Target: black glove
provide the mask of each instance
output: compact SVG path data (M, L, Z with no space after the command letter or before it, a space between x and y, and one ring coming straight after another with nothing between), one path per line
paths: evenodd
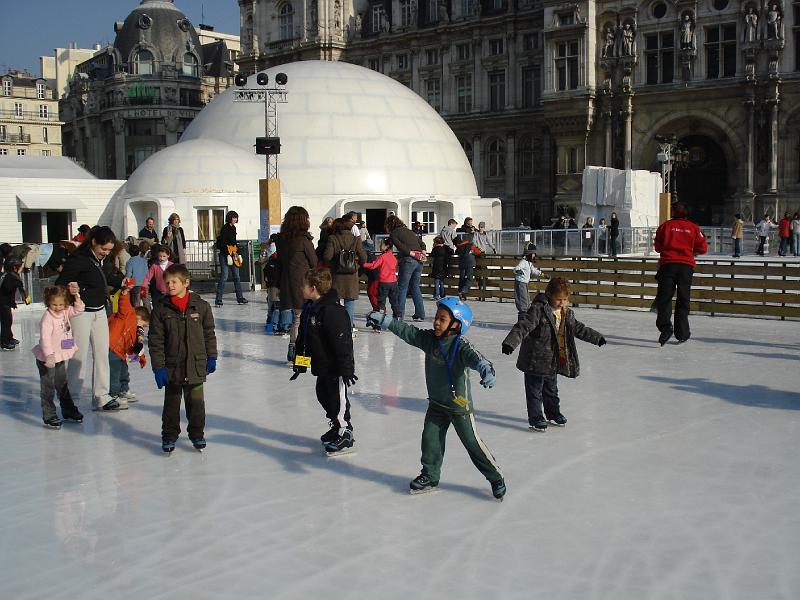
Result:
M506 355L509 355L513 353L514 349L513 347L509 345L504 343L503 345L502 343L502 353Z
M350 387L354 385L358 379L358 378L354 373L353 375L343 376L342 377L343 381L347 387Z
M294 372L292 376L289 381L293 381L297 379L302 372L305 372L298 367L294 367L293 370Z
M598 343L598 346L601 347L607 343L606 339L603 337L601 337Z

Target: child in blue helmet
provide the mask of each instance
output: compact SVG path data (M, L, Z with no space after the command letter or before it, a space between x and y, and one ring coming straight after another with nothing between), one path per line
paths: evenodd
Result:
M421 349L426 353L425 372L429 403L425 418L422 436L422 473L410 483L411 494L431 491L438 486L445 448L445 437L451 423L475 465L491 484L493 496L501 501L507 490L501 472L493 457L477 434L467 368L477 369L481 376L480 384L489 389L495 384L495 374L492 364L463 338L472 321L472 312L465 303L455 298L443 298L438 301L432 330L422 330L377 311L371 312L367 318L368 325L390 331L411 345Z

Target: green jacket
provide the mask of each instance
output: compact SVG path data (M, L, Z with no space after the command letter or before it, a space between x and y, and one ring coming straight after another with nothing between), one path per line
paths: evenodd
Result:
M474 409L469 378L467 368L477 369L477 364L485 358L464 338L460 338L459 346L451 368L451 375L457 396L467 401L463 406L456 402L451 391L445 361L440 352L438 341L432 330L422 330L401 321L394 320L389 326L389 330L410 345L418 347L425 352L425 367L426 383L429 401L455 414L471 414ZM456 337L451 335L441 339L446 356L450 356L451 349Z
M217 349L213 315L209 304L195 293L190 292L190 297L186 312L182 313L173 305L168 296L155 306L150 318L148 343L153 371L164 366L167 369L170 385L191 385L205 382L207 374L207 357L217 358Z

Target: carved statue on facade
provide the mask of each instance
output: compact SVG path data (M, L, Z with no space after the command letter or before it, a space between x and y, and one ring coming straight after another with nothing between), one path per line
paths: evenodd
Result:
M383 10L381 12L381 32L387 33L391 31L391 24L390 15Z
M342 14L341 3L337 0L334 4L334 31L335 35L340 36L342 32Z
M446 0L439 0L438 5L438 19L439 23L445 23L449 21Z
M772 4L767 14L766 29L766 35L767 39L774 39L776 40L781 39L781 16L778 10L778 6L776 4Z
M355 32L355 38L361 38L362 34L363 22L363 18L361 13L357 13L355 17L355 24L354 28Z
M606 29L605 39L602 54L603 57L610 58L614 56L615 36L613 28L609 24Z
M745 31L744 29L743 40L745 42L756 42L758 38L758 16L755 12L752 6L749 6L744 17Z
M309 7L309 30L314 33L318 32L317 15L317 0L312 0Z
M474 0L473 10L474 12L474 16L480 16L482 13L482 1L480 0Z
M417 5L416 0L411 0L410 5L410 17L409 24L413 26L417 24Z
M635 33L630 23L625 23L622 31L623 45L622 43L623 56L635 56Z
M681 25L681 31L680 35L681 39L681 49L696 49L695 43L694 28L695 30L692 14L687 12L684 16L684 19Z

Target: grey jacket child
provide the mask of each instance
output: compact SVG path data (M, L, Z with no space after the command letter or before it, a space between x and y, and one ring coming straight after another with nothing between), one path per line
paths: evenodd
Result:
M598 332L578 321L570 308L565 308L565 337L567 364L561 364L559 358L558 335L552 309L544 293L539 293L524 317L517 322L504 340L503 345L515 348L521 344L520 352L516 364L519 370L541 376L554 376L558 374L573 378L579 376L579 362L575 342L575 338L600 346L605 343L603 336Z

